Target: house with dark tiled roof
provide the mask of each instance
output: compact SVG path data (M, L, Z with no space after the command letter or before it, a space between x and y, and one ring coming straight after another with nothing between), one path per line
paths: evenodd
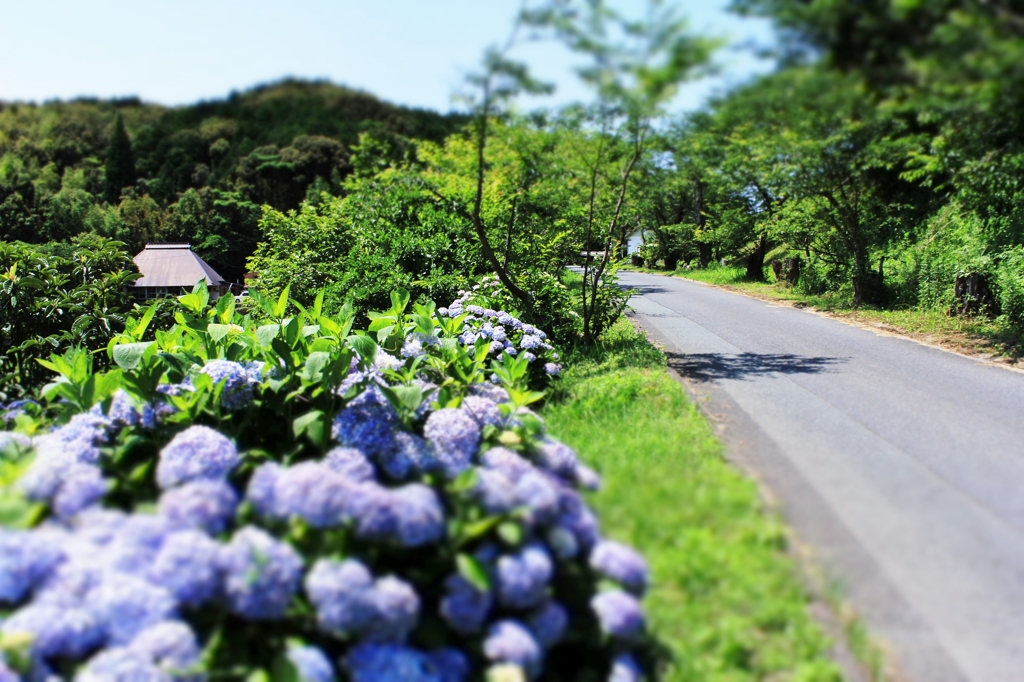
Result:
M192 250L188 243L148 243L143 251L134 257L134 262L143 276L134 283L135 299L142 300L179 295L189 292L201 280L205 280L209 288L211 299L216 299L229 292L229 283Z

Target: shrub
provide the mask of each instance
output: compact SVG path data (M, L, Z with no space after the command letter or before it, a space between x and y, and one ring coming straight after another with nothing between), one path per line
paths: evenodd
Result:
M391 310L373 313L369 332L351 332L354 313L348 305L326 316L321 294L309 308L290 315L287 289L276 302L256 294L251 315L239 315L230 296L210 307L205 286L179 299L176 327L147 334L155 308L132 320L107 349L116 369L94 374L80 350L53 357L46 364L60 375L41 393L42 411L16 415L18 434L0 434L0 605L3 615L0 679L159 680L251 679L450 682L491 676L501 679L638 679L648 650L640 601L648 581L647 564L635 551L602 538L598 521L579 492L600 482L570 448L550 438L531 406L545 395L532 389L528 359L494 351L494 334L467 344L461 335L485 327L526 333L498 316L438 315L431 303L409 307L409 294L395 293Z

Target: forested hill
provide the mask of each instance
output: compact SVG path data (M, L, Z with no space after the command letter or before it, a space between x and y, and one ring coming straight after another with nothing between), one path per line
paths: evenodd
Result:
M325 82L288 80L229 95L226 99L173 108L143 103L134 98L110 100L82 99L34 104L0 102L0 239L39 242L66 240L86 231L126 241L134 250L153 240L190 240L205 258L232 280L238 278L258 236L259 205L269 204L281 210L297 207L303 199L328 191L336 192L351 169L351 153L362 132L375 132L377 136L441 140L465 122L461 117L388 104L369 94Z

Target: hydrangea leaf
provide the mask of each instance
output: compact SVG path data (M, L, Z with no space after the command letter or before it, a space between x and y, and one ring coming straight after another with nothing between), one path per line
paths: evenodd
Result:
M480 561L471 555L465 554L459 554L456 558L456 562L459 574L479 590L483 592L489 592L491 589L491 579L486 569Z
M270 347L273 341L277 336L280 331L280 325L276 324L267 324L259 327L256 332L257 339L262 347Z

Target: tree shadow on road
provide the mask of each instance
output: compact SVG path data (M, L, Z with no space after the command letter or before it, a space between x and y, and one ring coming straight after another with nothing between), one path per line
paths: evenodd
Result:
M710 353L688 354L666 352L669 366L683 376L694 380L703 382L721 379L743 379L775 373L786 374L814 374L830 372L834 366L847 362L847 358L827 357L814 357L789 354L765 354L751 353L729 354Z

